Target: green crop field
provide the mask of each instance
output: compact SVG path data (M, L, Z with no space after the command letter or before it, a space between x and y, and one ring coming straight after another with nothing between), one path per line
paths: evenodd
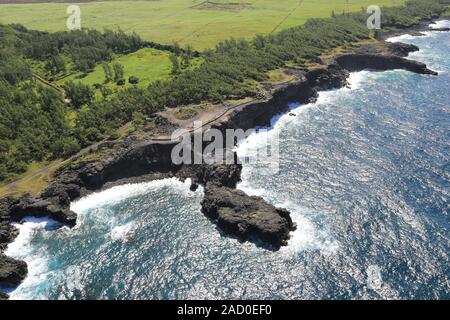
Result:
M212 1L194 0L149 0L147 1L98 1L80 3L82 27L102 29L106 28L115 29L120 28L126 32L135 31L144 39L167 44L178 42L182 45L189 44L200 50L213 46L220 41L230 37L241 38L249 38L257 34L266 34L304 23L308 18L317 17L329 17L332 11L339 13L346 11L356 11L369 5L390 6L403 4L404 0L243 0L216 0ZM67 10L69 3L51 2L43 0L43 3L5 4L0 4L0 23L20 23L32 29L51 31L66 30ZM11 2L30 2L30 0L0 0L0 3Z

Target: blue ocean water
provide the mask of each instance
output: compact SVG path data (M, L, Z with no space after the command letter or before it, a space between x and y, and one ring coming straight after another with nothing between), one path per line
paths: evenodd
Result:
M189 184L172 179L116 187L81 199L71 206L79 215L79 224L72 230L65 228L54 230L53 222L33 219L20 226L20 236L8 249L7 254L27 261L31 275L10 296L17 299L177 299L237 298L288 299L419 299L450 298L449 268L450 116L450 33L433 32L424 37L402 37L398 40L418 45L422 50L410 56L440 72L438 77L416 75L405 71L372 72L367 71L351 74L351 88L321 93L317 103L291 106L295 117L285 115L274 119L269 135L277 135L280 140L279 172L268 170L266 165L244 164L243 181L238 187L249 193L263 196L268 202L289 208L298 226L287 246L276 252L270 251L223 236L199 210L203 190L189 192ZM257 145L262 137L255 133L237 149L243 157L249 145Z

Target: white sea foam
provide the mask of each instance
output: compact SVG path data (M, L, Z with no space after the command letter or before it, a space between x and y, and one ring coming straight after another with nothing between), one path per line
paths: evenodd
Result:
M292 255L305 250L319 250L324 254L329 254L335 252L339 247L338 242L330 237L325 230L322 230L313 224L309 218L311 216L315 214L306 208L303 208L289 201L286 202L278 203L274 203L275 206L288 209L291 213L291 218L297 225L297 229L291 233L291 238L288 242L288 246L281 248L280 252L288 255ZM243 181L238 185L238 189L242 190L251 196L259 196L268 199L273 195L270 190L262 188L254 187L243 177Z
M129 184L116 186L109 189L91 194L71 204L71 210L79 214L81 214L93 208L98 208L107 205L118 203L126 199L144 194L152 190L153 190L165 187L170 187L175 188L178 192L183 192L187 195L189 195L189 187L191 183L190 178L183 182L175 178L167 178L143 183Z
M405 40L412 40L416 38L418 36L414 36L409 34L405 34L403 35L391 37L385 40L388 42L401 42Z
M423 35L418 35L405 34L398 36L391 37L385 40L388 42L401 42L415 39L419 37L434 37L439 32L431 31L421 31L420 33ZM442 20L429 25L429 27L433 29L446 28L450 27L450 21L448 20Z
M14 257L18 259L25 259L32 250L30 247L26 246L34 237L37 230L47 228L53 229L61 224L53 220L46 218L41 218L25 217L22 221L22 223L13 223L14 226L19 230L19 234L15 240L15 241L9 244L4 254Z
M291 212L291 218L297 225L297 229L291 233L291 238L288 242L287 246L281 248L280 253L288 255L292 255L305 250L320 250L322 253L327 254L335 252L339 247L338 242L331 238L326 231L318 229L310 220L308 216L315 215L308 210L290 202L284 202L282 203L274 203L274 206L286 208ZM268 199L272 195L270 190L262 188L254 187L243 177L243 181L238 185L238 189L243 191L252 196L259 196Z
M348 79L347 80L349 84L350 88L346 88L350 90L355 90L360 88L374 72L367 70L362 70L364 71L355 72L351 72Z
M429 25L429 27L434 29L445 28L449 28L450 26L450 20L439 20L441 21L437 21L434 23Z
M123 225L119 225L114 227L111 231L110 236L113 241L115 241L120 240L125 242L129 241L130 237L132 237L133 233L135 230L136 226L134 222L130 222Z
M291 218L297 225L297 229L291 233L291 238L288 243L288 246L282 248L281 251L291 255L305 250L320 250L324 254L331 254L339 248L338 242L329 236L326 231L318 229L309 219L306 215L305 209L297 208L285 206L291 210Z
M14 242L10 243L7 248L5 254L14 258L25 261L28 266L28 274L24 281L15 290L7 290L11 299L46 299L47 289L49 279L57 277L59 272L50 270L49 265L50 258L45 247L31 245L38 233L49 232L62 225L57 222L46 218L39 218L25 217L22 222L13 224L19 229L19 234ZM182 193L187 196L193 195L189 190L190 182L188 178L184 183L175 178L171 178L143 183L123 185L89 195L71 204L71 209L79 214L81 218L85 213L91 209L120 202L127 198L144 194L151 190L159 189L165 187L175 188L178 193ZM123 225L113 226L110 233L111 240L126 240L135 228L134 224L131 222ZM66 227L62 227L58 232L75 232ZM84 221L79 219L78 225ZM196 192L202 192L200 187Z
M22 260L26 262L28 266L28 275L18 288L10 293L10 298L19 300L24 299L38 299L45 298L45 294L39 289L42 283L46 283L49 276L48 263L49 259L45 248L30 245L38 232L53 232L51 231L43 231L48 228L53 229L61 225L57 222L44 218L35 218L27 217L20 223L15 223L14 226L19 229L19 234L14 242L10 243L7 248L5 254L16 259Z

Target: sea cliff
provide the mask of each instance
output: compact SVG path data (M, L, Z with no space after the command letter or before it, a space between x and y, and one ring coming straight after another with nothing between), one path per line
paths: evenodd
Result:
M174 165L171 160L171 151L178 141L136 141L124 139L107 146L112 151L97 159L90 161L75 161L58 172L49 187L36 197L26 195L18 199L6 198L0 199L0 251L4 250L7 244L17 236L17 232L11 222L20 222L24 216L48 217L72 227L76 224L76 213L70 210L70 202L96 190L119 184L173 177L184 179L191 178L193 190L200 184L205 187L205 196L202 202L202 212L225 233L241 239L262 242L275 250L289 241L289 233L296 228L287 210L272 206L259 197L251 197L235 188L241 177L241 165L237 163L232 165ZM384 43L377 46L364 46L357 49L352 53L336 57L324 67L312 69L290 69L296 80L270 87L268 96L238 106L203 129L214 128L222 130L230 128L246 129L269 125L272 117L289 109L288 103L295 101L304 103L316 100L319 91L340 88L346 86L349 72L370 69L380 70L405 69L419 74L436 75L434 71L430 70L422 63L404 58L409 52L416 51L417 47L401 44ZM26 263L12 259L0 253L0 284L4 286L16 286L26 277L27 269Z

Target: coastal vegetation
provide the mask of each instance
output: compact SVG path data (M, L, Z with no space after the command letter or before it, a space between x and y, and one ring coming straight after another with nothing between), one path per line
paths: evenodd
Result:
M270 35L258 35L250 41L232 38L218 43L215 48L206 50L199 57L195 57L195 51L187 46L182 49L177 45L155 48L155 44L146 43L136 34L129 34L107 30L103 32L89 30L49 33L29 30L21 25L0 25L0 134L0 180L6 180L26 171L31 163L69 157L133 120L134 127L140 127L146 118L167 107L181 106L204 102L218 103L228 99L238 99L257 95L260 82L268 79L268 73L288 64L303 65L328 50L371 37L371 31L366 28L367 13L361 12L337 14L327 18L310 19L304 25L287 29ZM393 28L412 25L421 19L439 16L447 8L436 0L410 0L404 6L396 8L385 8L383 26ZM159 53L165 56L166 69L159 78L147 79L135 69L134 74L128 73L126 57L134 59L133 55ZM86 74L85 78L98 77L84 83L73 78L59 79L69 71ZM105 90L112 86L109 82L105 85L100 74L117 84L122 79L124 87L113 94ZM52 76L58 85L51 86L44 84L34 74L40 70L47 78ZM170 67L170 76L166 73Z

